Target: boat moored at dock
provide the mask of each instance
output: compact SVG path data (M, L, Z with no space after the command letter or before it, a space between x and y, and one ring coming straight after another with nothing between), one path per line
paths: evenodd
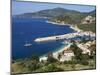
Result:
M95 33L89 32L74 32L76 33L71 33L62 35L54 36L47 37L37 38L33 41L38 42L44 42L49 41L60 40L72 38L79 36L86 36L95 37Z

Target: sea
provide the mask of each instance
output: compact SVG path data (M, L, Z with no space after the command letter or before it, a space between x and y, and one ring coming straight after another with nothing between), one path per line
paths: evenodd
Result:
M49 20L48 19L40 18L19 18L13 17L12 20L12 51L11 49L12 55L12 59L16 59L27 58L31 57L32 55L41 56L47 54L49 52L55 51L56 50L62 47L65 44L60 43L64 41L65 40L54 41L42 42L38 43L34 41L36 38L45 37L56 35L60 35L68 33L71 33L76 32L68 26L61 25L57 25L50 23L45 22ZM28 47L24 46L26 43L26 42L30 44L32 44L32 46Z

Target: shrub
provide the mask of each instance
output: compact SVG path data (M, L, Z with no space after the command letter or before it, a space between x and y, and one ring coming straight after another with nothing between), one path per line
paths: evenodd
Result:
M35 55L32 55L31 60L34 60L39 61L39 57Z
M64 61L64 64L76 64L76 61Z
M57 62L57 59L56 59L52 57L48 57L47 62L49 63L53 63Z
M80 64L84 65L88 65L90 63L86 60L82 60L81 62L80 60Z
M61 68L56 67L54 64L48 64L50 65L46 66L43 68L42 69L43 72L52 72L63 71L63 69Z

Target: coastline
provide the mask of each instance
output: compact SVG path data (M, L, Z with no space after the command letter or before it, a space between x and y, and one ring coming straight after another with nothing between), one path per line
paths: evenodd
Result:
M77 27L77 26L69 24L59 23L54 22L50 21L46 21L46 23L50 23L56 25L63 25L61 26L65 25L63 26L68 26L75 31L78 32L83 31Z
M52 23L50 24L60 25L71 26L71 24L69 24L59 23L51 21L46 21L46 23Z
M80 29L77 27L78 26L67 24L58 23L54 22L46 21L47 23L51 23L57 25L63 25L68 26L72 29L78 33L82 32L81 33L84 31ZM57 59L58 55L58 53L59 53L65 50L69 47L70 47L70 43L69 45L66 46L66 45L62 47L61 48L56 50L51 53L53 53L53 57ZM48 54L46 54L42 56L40 56L40 59L47 58L47 56L46 55ZM66 35L65 33L64 35Z
M56 23L56 22L46 21L46 23L51 23L51 24L60 25L61 26L61 25L68 26L70 28L74 30L73 34L63 34L63 35L55 35L55 36L50 36L50 37L41 37L41 38L36 38L34 41L36 42L43 42L43 41L48 41L49 40L65 39L67 36L69 38L79 34L77 34L81 32L82 33L83 31L79 29L79 28L76 26L75 25L71 25L71 24L62 24L62 23ZM68 36L71 35L71 36ZM72 36L72 35L74 35ZM75 32L75 33L74 33Z
M77 27L77 26L69 24L59 23L54 22L50 21L46 21L46 23L50 23L56 25L68 26L72 29L77 32L82 32L82 30ZM59 53L63 51L69 47L70 47L70 43L68 46L64 46L59 49L56 50L52 52L55 59L56 58L57 60L58 54ZM47 54L43 54L45 55L39 57L39 59L43 59L47 58ZM66 34L65 33L65 35L66 35Z
M59 49L54 51L53 54L54 58L56 58L57 60L58 54L59 53L60 53L69 48L70 47L70 43L69 45L65 45Z
M59 53L65 50L70 47L70 43L69 45L64 45L58 49L55 50L51 53L53 53L53 57L57 59L58 59L57 56L58 58L58 53ZM81 31L81 30L77 28L70 24L58 23L50 21L46 21L46 23L50 23L56 25L68 26L72 29L77 32ZM41 56L38 58L41 60L47 58L47 54L45 54Z
M46 21L47 23L51 23L57 25L63 25L68 26L72 29L78 33L81 32L83 32L83 30L79 29L77 26L68 24L56 23L57 22ZM69 45L66 46L66 45L62 47L60 47L60 49L55 50L51 53L53 53L53 57L57 59L58 55L58 53L59 53L65 50L69 47L70 47L70 43ZM47 56L46 55L48 54L46 54L44 55L39 57L40 59L47 58ZM65 33L65 35L66 35L66 34Z
M52 54L53 52L53 57L57 59L58 59L58 53L59 53L65 50L70 47L70 43L69 45L64 45L60 47L60 48L53 51ZM47 58L47 54L43 54L45 55L39 57L39 59L42 59Z
M76 26L70 26L70 28L78 32L82 32L83 30L80 29Z

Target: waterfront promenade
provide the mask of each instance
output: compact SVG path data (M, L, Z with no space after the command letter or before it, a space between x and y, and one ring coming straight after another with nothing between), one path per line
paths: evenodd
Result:
M93 33L89 31L85 32L78 32L66 34L62 35L53 36L45 37L37 38L33 41L38 42L44 42L49 41L59 40L63 39L61 40L66 39L73 38L79 36L86 36L95 37L95 33Z

